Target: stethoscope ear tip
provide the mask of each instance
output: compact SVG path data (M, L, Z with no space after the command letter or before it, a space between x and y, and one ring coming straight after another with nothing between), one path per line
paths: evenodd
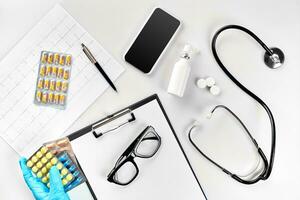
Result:
M270 53L266 51L264 55L264 62L269 68L274 69L278 68L282 66L285 60L285 57L283 51L278 48L274 47L275 48L270 48L271 52L272 50L272 55L268 54Z

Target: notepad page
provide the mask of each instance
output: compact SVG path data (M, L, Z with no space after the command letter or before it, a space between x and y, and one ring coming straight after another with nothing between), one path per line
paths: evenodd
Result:
M59 5L56 5L13 49L0 63L0 136L12 147L20 154L25 155L33 152L44 142L62 135L66 130L109 86L104 79L82 51L80 46L82 42L89 48L108 75L114 82L125 69L112 58L110 54L81 26ZM36 82L38 71L38 65L40 54L42 50L58 52L64 52L72 55L72 68L66 110L61 110L49 107L34 105L34 95Z

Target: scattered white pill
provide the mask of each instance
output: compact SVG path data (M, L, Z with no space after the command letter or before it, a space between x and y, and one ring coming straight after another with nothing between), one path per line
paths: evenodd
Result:
M215 96L219 95L221 91L219 87L215 85L213 85L210 89L210 93Z
M197 87L201 89L203 89L207 87L207 84L205 79L201 78L199 78L196 82Z
M213 77L210 77L206 78L206 83L208 87L211 87L215 85L215 83L216 83L214 78Z

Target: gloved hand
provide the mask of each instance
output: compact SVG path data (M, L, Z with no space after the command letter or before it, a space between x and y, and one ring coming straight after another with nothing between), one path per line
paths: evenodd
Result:
M26 183L32 192L36 200L70 200L69 196L65 193L64 189L58 169L54 166L50 169L50 189L43 184L38 178L33 176L31 169L27 167L26 162L26 158L22 157L19 161L20 166Z

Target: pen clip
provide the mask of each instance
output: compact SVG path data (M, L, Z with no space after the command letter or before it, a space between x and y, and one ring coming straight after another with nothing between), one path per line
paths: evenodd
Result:
M117 113L112 115L107 116L106 118L92 125L92 132L95 137L98 138L107 133L112 132L126 125L127 124L132 122L136 120L136 118L133 112L129 109L124 109Z

